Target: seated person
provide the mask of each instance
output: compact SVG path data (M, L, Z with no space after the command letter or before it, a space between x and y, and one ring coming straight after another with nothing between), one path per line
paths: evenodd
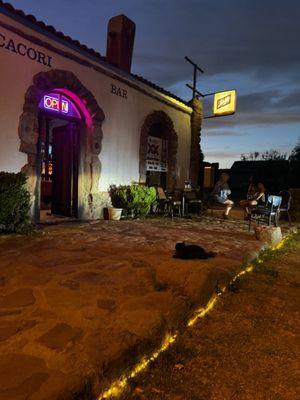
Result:
M228 197L231 193L231 191L228 185L229 175L223 172L220 176L219 181L216 183L214 188L211 194L212 194L213 200L217 203L224 205L225 209L223 213L223 218L228 220L228 216L230 211L233 206L234 203Z
M240 206L244 208L244 215L245 219L248 219L250 215L251 211L251 207L253 207L259 205L264 205L266 201L266 196L265 192L266 192L264 185L261 182L257 184L255 193L250 195L247 195L247 200L241 200L240 202Z
M249 184L247 194L247 198L248 200L253 198L254 194L255 196L256 190L257 190L253 180L253 178L251 175L249 182Z

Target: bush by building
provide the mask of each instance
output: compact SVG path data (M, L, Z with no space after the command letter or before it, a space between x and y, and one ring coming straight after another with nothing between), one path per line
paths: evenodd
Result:
M0 172L0 233L28 233L32 228L32 226L29 215L30 203L30 196L25 186L26 182L26 176L22 172L16 173Z

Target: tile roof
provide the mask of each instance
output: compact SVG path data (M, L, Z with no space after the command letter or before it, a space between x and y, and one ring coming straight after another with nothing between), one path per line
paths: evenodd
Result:
M109 65L106 57L101 56L101 54L95 50L81 43L77 40L72 39L71 37L66 35L62 32L57 30L51 25L46 25L43 21L37 20L32 14L27 14L23 11L19 9L14 8L11 4L0 0L0 7L1 7L14 14L24 20L51 34L55 36L59 39L64 41L89 54L100 61L105 62ZM190 107L190 103L185 101L177 96L161 87L146 79L136 74L130 73L130 76L137 80L154 89Z
M179 97L170 92L163 88L146 79L141 76L135 74L131 74L134 78L140 81L150 87L151 87L156 90L188 106L188 107L192 107L191 106L190 102L185 101Z

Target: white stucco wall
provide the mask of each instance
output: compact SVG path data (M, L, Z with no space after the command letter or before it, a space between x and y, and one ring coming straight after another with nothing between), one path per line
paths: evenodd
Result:
M191 109L167 96L160 94L142 83L136 81L136 86L169 103L169 105L155 99L130 86L125 83L73 61L34 43L0 25L0 33L6 37L6 41L11 38L16 43L21 42L52 57L52 68L71 71L94 96L104 114L102 150L99 157L102 165L102 170L98 190L105 191L109 184L123 184L128 183L132 180L139 181L139 151L141 127L147 115L156 110L160 110L166 112L174 123L174 128L178 135L178 156L177 160L178 186L183 185L184 180L188 178L189 172L190 138L190 115ZM24 97L28 87L32 85L32 79L34 75L42 71L50 71L49 67L8 50L4 47L0 47L0 64L1 68L0 81L0 170L17 172L26 164L27 156L19 151L18 125L24 102ZM25 33L41 39L57 48L73 54L77 53L49 38L0 13L0 20L5 24L10 25ZM111 94L111 84L113 84L127 91L127 99ZM175 103L182 111L171 106ZM77 54L81 59L86 58L81 54ZM4 37L0 36L0 46ZM92 64L97 65L97 63L89 60ZM123 74L123 80L127 78Z

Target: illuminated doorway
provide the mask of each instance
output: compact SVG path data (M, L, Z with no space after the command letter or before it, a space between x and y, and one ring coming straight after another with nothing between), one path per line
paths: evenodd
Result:
M72 100L58 91L53 91L43 95L39 103L39 141L40 197L40 220L43 221L57 216L62 217L72 217L77 218L78 214L78 163L80 142L79 137L80 128L82 117L78 109Z

